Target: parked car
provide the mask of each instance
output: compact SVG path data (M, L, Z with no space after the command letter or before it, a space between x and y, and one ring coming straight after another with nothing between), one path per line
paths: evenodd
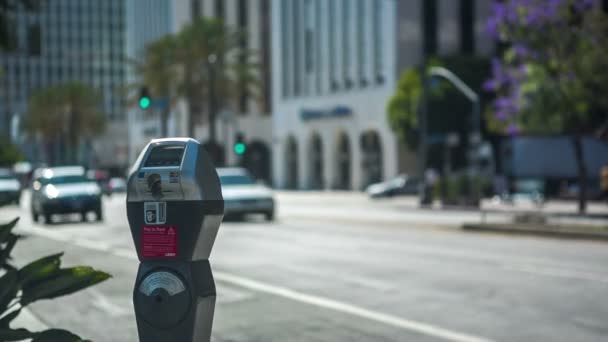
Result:
M509 194L502 194L501 198L504 203L511 204L533 204L540 207L545 201L544 192L544 181L537 179L522 179L514 181L514 191Z
M10 170L6 169L0 169L0 204L4 204L11 203L19 204L21 193L21 185L18 179Z
M88 179L85 176L84 168L77 166L69 166L67 167L60 167L39 169L34 172L35 177L32 185L31 208L32 220L37 221L42 215L45 223L52 223L52 214L59 214L80 213L83 221L86 221L88 212L95 212L97 222L102 220L101 189L97 183Z
M375 198L392 197L402 195L417 195L419 192L420 183L418 179L410 177L406 175L399 175L398 177L384 182L372 184L367 187L365 191L370 197Z
M110 194L117 193L125 193L127 188L127 184L125 179L116 177L110 179L107 184L108 190Z
M98 169L91 169L86 172L86 178L97 183L102 191L104 195L111 195L111 191L109 185L109 174L107 171Z
M245 168L220 168L217 169L221 184L224 201L225 213L226 216L232 216L241 217L247 214L257 213L264 214L268 221L274 220L275 210L275 203L272 190L267 186L254 180L251 174Z

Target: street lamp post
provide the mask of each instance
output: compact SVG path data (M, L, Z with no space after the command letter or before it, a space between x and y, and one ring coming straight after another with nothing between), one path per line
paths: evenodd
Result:
M429 84L430 77L439 77L447 80L472 102L473 107L472 114L472 126L473 133L470 137L471 148L468 157L469 165L473 165L474 170L477 171L477 164L475 154L481 141L481 127L480 104L480 96L450 70L442 67L432 67L427 69L425 63L422 70L422 78L423 86L419 114L420 140L419 152L421 165L420 166L421 175L425 180L425 168L427 156L427 140ZM429 190L425 188L426 192L422 192L421 204L429 204L430 199Z
M428 72L428 76L433 77L440 77L447 80L472 102L473 108L472 116L473 134L470 139L474 152L481 141L481 127L480 104L480 96L457 76L454 73L447 69L442 67L431 67Z

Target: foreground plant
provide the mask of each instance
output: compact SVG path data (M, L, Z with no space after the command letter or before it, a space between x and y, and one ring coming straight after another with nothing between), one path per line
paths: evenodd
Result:
M66 330L58 329L50 329L39 332L32 332L23 328L12 328L11 323L27 306L39 300L52 299L74 293L107 280L110 275L87 266L79 266L67 268L61 268L61 261L62 253L47 256L34 261L21 268L17 268L12 262L11 253L17 243L23 237L12 232L19 219L17 218L7 224L0 225L0 341L17 341L30 340L34 342L85 342L82 338Z

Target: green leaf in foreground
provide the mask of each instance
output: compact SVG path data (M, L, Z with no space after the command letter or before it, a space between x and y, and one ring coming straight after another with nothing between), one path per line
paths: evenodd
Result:
M21 310L22 309L17 309L5 315L0 320L0 329L8 329L11 322L20 314Z
M110 278L109 274L96 270L91 267L81 266L58 270L52 277L40 281L35 285L29 288L23 288L22 293L21 304L25 306L35 301L45 299L50 299L70 294L102 282Z
M86 342L82 339L80 337L65 330L59 329L50 329L40 333L36 333L35 336L32 340L32 342Z
M22 341L28 339L29 339L35 336L35 333L33 333L25 329L10 329L0 328L0 341L12 342L13 341Z
M51 255L37 260L27 265L20 270L19 271L19 278L23 289L27 289L32 287L42 280L52 277L60 269L62 253Z
M4 312L16 296L19 290L19 285L18 281L17 272L12 270L5 273L0 279L0 315Z
M15 227L19 220L19 218L16 218L10 222L6 224L1 224L0 227L0 243L5 243L12 232L12 229Z
M11 268L10 265L7 265L7 261L10 259L10 255L17 242L20 238L20 236L14 234L10 234L6 240L6 244L4 248L0 250L0 268L2 268L6 266L10 266L7 268Z

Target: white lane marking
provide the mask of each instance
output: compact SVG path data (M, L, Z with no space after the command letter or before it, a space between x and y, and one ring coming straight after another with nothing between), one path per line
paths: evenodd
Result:
M554 267L545 267L547 266L540 267L532 265L509 265L505 264L501 265L504 269L527 273L537 275L573 279L608 283L608 276L588 272L576 271L572 271Z
M237 288L233 286L222 286L220 291L217 292L217 303L232 303L242 301L253 297L254 295L252 291L242 290L242 286Z
M241 287L271 294L307 304L316 306L356 316L380 323L426 335L435 337L454 342L491 342L491 340L475 336L446 329L426 323L409 320L342 302L319 296L311 295L285 288L222 272L214 272L215 279ZM137 260L137 256L130 251L122 249L116 249L108 251L95 244L86 243L84 246L77 240L70 243L82 248L101 251L110 253L116 256ZM40 234L50 238L66 242L70 239L58 238L58 234ZM42 229L34 229L28 228L27 230L33 233L38 233Z
M391 315L367 309L346 303L319 296L311 295L286 288L272 285L222 272L215 271L214 274L215 279L235 285L257 291L271 294L307 304L332 310L352 315L399 328L442 339L449 341L462 342L487 342L491 340L442 328L429 324L405 319Z

